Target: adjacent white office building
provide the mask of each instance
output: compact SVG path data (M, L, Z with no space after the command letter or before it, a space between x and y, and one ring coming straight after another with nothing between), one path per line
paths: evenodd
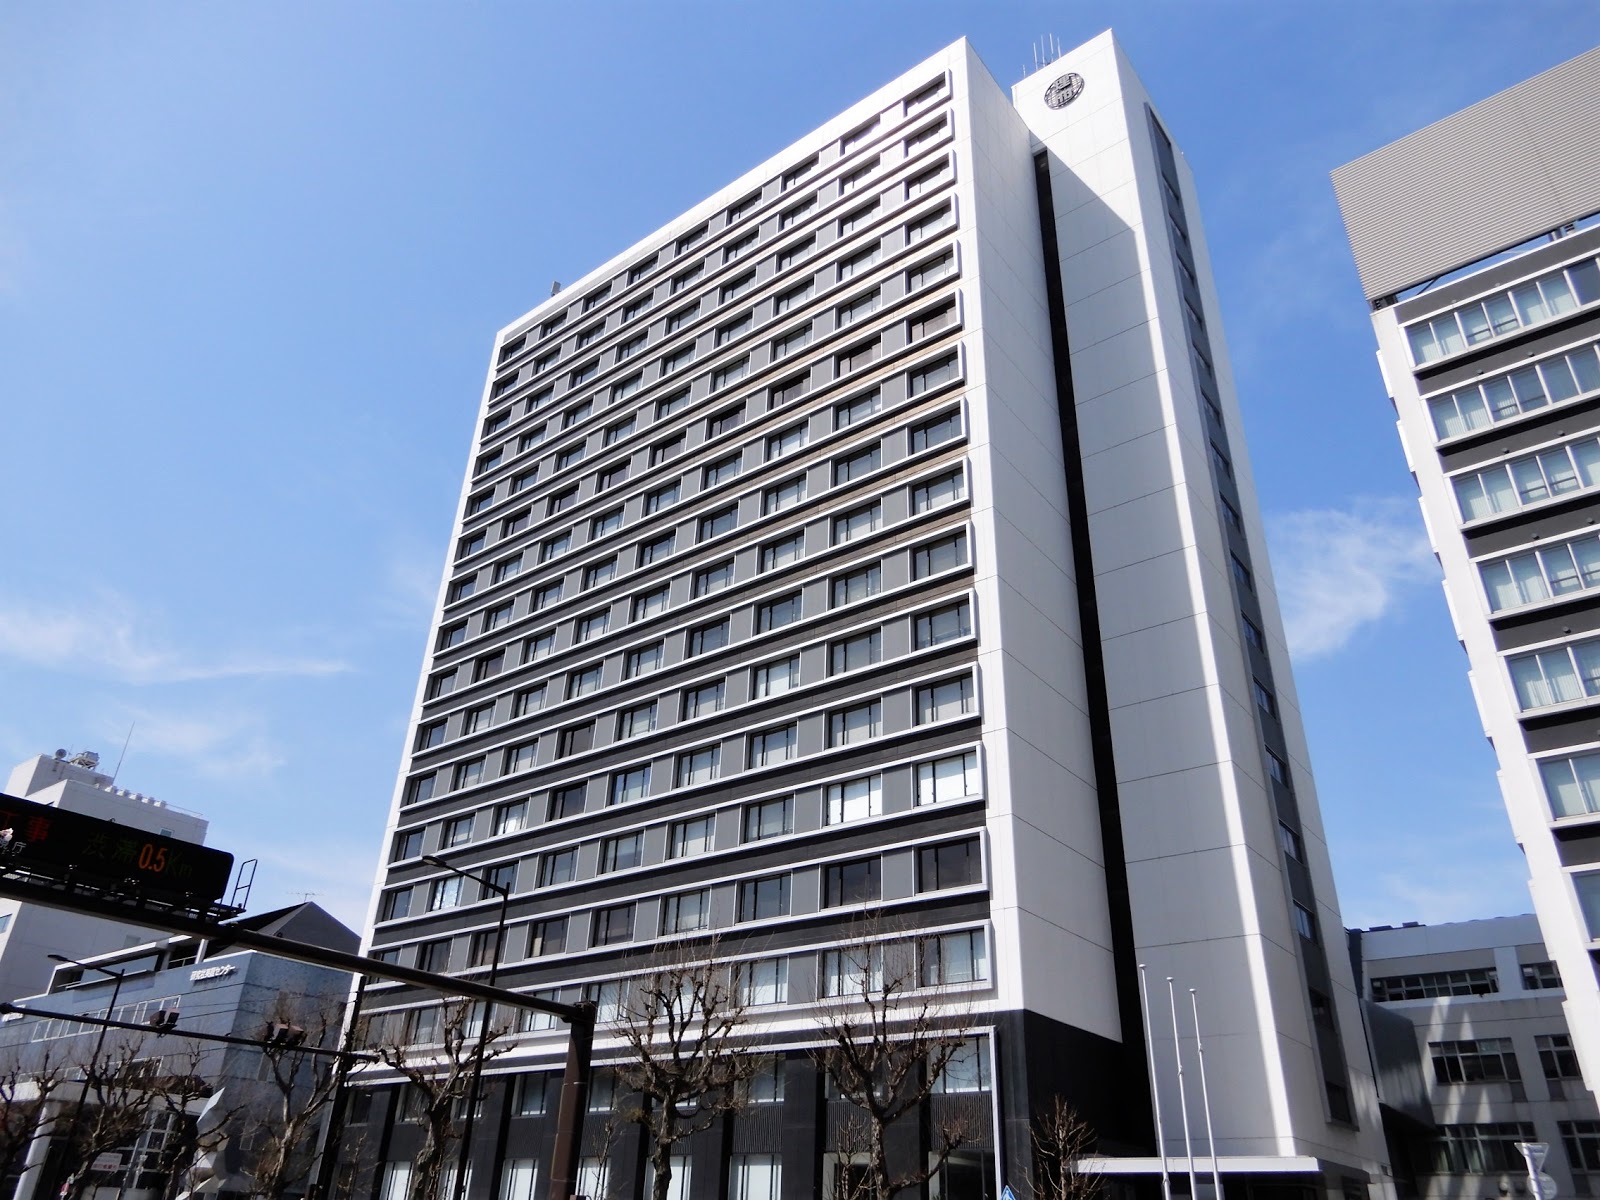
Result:
M1586 1080L1600 1085L1600 609L1600 224L1600 110L1600 49L1590 51L1337 169L1334 180L1377 337L1380 363L1469 669L1475 699L1499 763L1499 777L1514 835L1525 853L1534 910L1565 987L1566 1018Z
M600 1065L621 1053L603 1027L629 977L670 947L706 938L755 978L753 1038L788 1055L761 1103L696 1144L673 1181L684 1197L830 1195L828 1102L811 1058L816 1003L848 988L866 938L916 945L919 989L950 997L972 1034L970 1066L945 1089L982 1097L989 1118L931 1187L941 1196L991 1196L1021 1173L1031 1115L1064 1094L1100 1128L1107 1172L1155 1183L1161 1159L1185 1145L1174 1050L1183 1054L1195 1145L1204 1152L1189 988L1199 997L1220 1172L1231 1192L1262 1184L1353 1196L1387 1187L1375 1094L1190 171L1109 32L1003 91L964 40L941 51L512 322L496 336L367 931L371 951L407 964L486 975L498 906L492 892L423 860L434 854L512 891L502 984L601 1005ZM476 1200L544 1129L544 1083L561 1066L562 1030L525 1028L491 1075L472 1180ZM381 1095L365 1115L395 1132L366 1146L398 1180L413 1141ZM428 1031L430 996L381 984L365 1000ZM1153 1041L1145 1038L1139 964L1148 964ZM1160 1139L1152 1129L1151 1074L1163 1097ZM1176 1047L1166 977L1180 1007Z

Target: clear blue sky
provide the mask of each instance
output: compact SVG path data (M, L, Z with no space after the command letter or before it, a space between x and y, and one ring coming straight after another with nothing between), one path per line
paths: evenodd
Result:
M1114 26L1196 171L1274 560L1296 632L1297 674L1347 921L1445 920L1528 910L1526 890L1400 453L1327 172L1347 160L1596 44L1600 12L1593 3L962 3L958 2L687 3L9 4L0 9L0 497L0 764L63 746L116 757L131 722L136 726L120 782L211 817L213 844L260 860L255 909L310 893L349 922L362 921L493 332L570 281L951 40L967 35L1004 86L1017 80L1044 32L1071 46Z

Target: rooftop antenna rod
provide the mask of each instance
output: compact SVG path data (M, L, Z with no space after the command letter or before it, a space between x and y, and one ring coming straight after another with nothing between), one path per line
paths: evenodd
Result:
M114 785L127 751L136 723L137 722L130 722L130 727L123 746L112 775L112 784Z

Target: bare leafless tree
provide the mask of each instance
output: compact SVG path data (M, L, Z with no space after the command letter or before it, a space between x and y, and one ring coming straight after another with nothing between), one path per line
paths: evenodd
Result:
M250 1114L255 1133L251 1143L253 1164L251 1195L266 1200L280 1200L284 1195L303 1193L313 1164L317 1131L333 1100L339 1083L332 1059L310 1051L335 1047L341 1036L344 1005L335 999L314 1000L281 994L267 1015L269 1030L275 1033L263 1050L270 1088L267 1099Z
M639 1125L647 1143L653 1175L652 1200L667 1200L671 1183L673 1151L679 1142L714 1125L722 1115L747 1103L747 1085L764 1061L739 1045L745 1022L747 984L740 967L717 963L715 942L677 952L640 977L627 980L610 1031L626 1044L628 1056L616 1071L619 1088L629 1095L617 1109L618 1120Z
M819 1007L819 1028L828 1045L816 1055L839 1096L855 1108L835 1125L834 1149L837 1165L832 1200L891 1200L904 1189L918 1187L942 1170L949 1157L974 1136L967 1115L958 1106L937 1114L929 1123L929 1153L908 1166L891 1167L886 1131L903 1117L915 1120L953 1060L970 1045L963 1028L969 1006L920 984L919 959L923 950L917 939L901 935L884 937L882 922L870 921L841 949L825 975L831 984Z
M1095 1151L1098 1143L1098 1134L1063 1097L1056 1095L1049 1109L1035 1115L1031 1125L1033 1162L1026 1173L1034 1200L1095 1200L1103 1190L1103 1180L1098 1172L1084 1170L1081 1165L1084 1159Z
M46 1042L44 1052L25 1068L15 1056L8 1056L0 1068L0 1177L7 1176L20 1168L35 1137L50 1135L50 1129L40 1127L46 1107L64 1080L65 1071L57 1056L52 1054L50 1044Z
M147 1053L142 1037L119 1040L79 1065L88 1084L86 1100L76 1120L68 1155L79 1167L69 1181L66 1200L80 1200L95 1182L95 1174L88 1168L100 1154L121 1150L131 1145L146 1128L159 1097L156 1087L160 1061Z
M434 1028L423 1035L414 1021L398 1028L393 1021L380 1020L369 1025L379 1036L369 1039L369 1049L406 1080L405 1101L422 1121L424 1136L413 1162L408 1200L449 1200L440 1196L440 1185L452 1163L451 1150L460 1135L457 1110L465 1104L480 1045L479 1006L469 1001L455 999L437 1008ZM484 1064L506 1051L509 1025L496 1017L482 1039Z

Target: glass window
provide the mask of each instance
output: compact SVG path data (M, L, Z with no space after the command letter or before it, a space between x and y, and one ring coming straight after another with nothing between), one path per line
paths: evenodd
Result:
M521 717L529 715L542 709L546 696L546 685L542 683L533 687L520 690L515 694L513 704L513 717Z
M708 815L675 822L671 827L669 839L669 857L680 858L710 852L714 847L714 818Z
M794 592L757 606L756 632L771 632L801 619L801 592Z
M462 888L463 881L461 877L454 875L432 881L429 886L427 911L436 911L457 906L461 903Z
M738 919L743 922L780 918L790 914L790 875L786 873L745 881L739 885L738 900Z
M787 1002L787 958L771 958L740 964L736 970L737 994L741 1003L747 1006L782 1004ZM778 1101L782 1099L783 1088L782 1059L775 1059L764 1065L751 1080L749 1099L754 1103Z
M569 677L567 695L569 699L585 696L599 690L601 685L603 665L598 663L573 672Z
M538 743L536 739L506 748L504 774L510 774L532 769L536 764Z
M675 480L670 483L658 487L645 494L643 509L644 515L652 515L678 502L680 493L680 482Z
M661 934L666 935L704 930L710 926L710 889L698 889L664 897L661 903Z
M918 290L944 278L954 271L955 262L953 250L948 250L911 268L907 273L907 291ZM947 363L953 368L956 356L952 355L941 363Z
M881 410L882 402L880 391L875 390L834 405L834 423L836 429L843 429L862 421ZM875 465L864 469L875 469Z
M826 794L825 820L827 824L838 824L877 816L882 814L881 785L881 776L874 775L827 785Z
M594 914L594 936L593 941L595 945L609 945L632 940L635 910L635 906L632 902L601 909Z
M861 601L876 595L882 590L880 563L873 562L860 567L844 575L835 577L831 582L831 605L836 607Z
M881 447L877 444L873 444L834 461L833 468L835 486L844 484L860 478L878 469L881 465Z
M803 557L804 543L804 533L798 531L788 536L762 546L760 565L763 572L782 568L797 562Z
M881 346L881 339L873 338L840 351L835 357L836 373L840 376L863 368L877 360Z
M877 531L882 526L882 510L880 501L874 502L835 517L832 524L832 540L835 545L842 544L867 536Z
M635 597L633 603L633 619L637 621L652 618L665 612L668 606L670 591L668 586L664 585Z
M766 442L766 456L769 461L777 459L800 450L808 443L808 425L799 424L770 435Z
M453 787L459 789L475 786L483 780L485 761L483 757L479 757L456 764L453 777Z
M920 848L917 853L917 887L919 892L940 890L982 883L982 866L978 837L969 837Z
M1600 939L1600 872L1573 874L1572 879L1580 908L1584 916L1590 940Z
M719 776L720 756L720 745L712 745L678 755L677 774L678 786L684 787L700 785L714 780Z
M924 649L967 636L972 632L969 601L964 600L918 615L915 620L915 644L917 649Z
M806 476L799 475L766 488L763 493L763 515L771 515L792 507L804 501L806 494Z
M609 609L584 615L576 620L575 627L575 642L580 643L590 640L605 633L609 624Z
M963 565L966 561L966 535L963 531L923 544L913 552L913 579L919 579Z
M917 786L916 803L920 805L970 798L981 795L981 782L979 778L976 751L969 751L939 758L929 762L918 764L916 771Z
M585 809L586 788L584 784L575 784L552 791L550 795L550 820L554 821L580 815Z
M687 655L693 657L725 647L729 642L729 619L725 617L720 620L699 627L691 631L688 636Z
M919 724L956 718L977 711L972 678L969 674L917 688L916 696L916 716Z
M750 741L750 767L757 768L776 765L795 757L798 745L798 727L794 723L782 727L752 734Z
M774 315L781 315L797 308L811 297L814 287L814 282L810 277L778 294L774 302Z
M876 700L829 713L829 747L837 747L859 743L879 735L881 731L881 704Z
M669 532L650 541L640 544L638 551L638 564L641 568L662 560L673 552L675 545L675 533Z
M730 505L702 518L699 523L698 540L703 541L725 535L735 529L737 522L737 509L735 505Z
M879 857L873 856L854 860L826 865L823 874L823 908L874 902L881 898Z
M659 640L646 646L635 648L629 652L625 661L625 678L633 678L659 670L664 662L664 643Z
M835 309L836 327L842 328L859 321L877 311L881 305L882 299L881 288L874 287L866 292L859 294Z
M964 473L959 467L917 485L912 492L912 511L914 515L927 513L956 503L965 498Z
M988 1039L982 1036L968 1039L952 1050L935 1085L936 1094L988 1093L991 1089L991 1081Z
M793 655L755 668L752 677L753 698L759 699L788 692L800 684L798 655Z
M617 773L613 776L610 800L612 804L632 803L644 799L648 793L650 778L650 767L646 765Z
M648 702L625 709L618 714L618 725L617 736L619 740L625 740L655 731L657 719L657 702L653 700Z
M643 864L643 837L641 832L634 832L605 839L602 843L599 870L604 873L635 868Z
M792 798L788 796L747 804L744 809L744 840L750 842L786 835L792 832Z
M690 688L684 692L683 707L683 719L688 720L707 715L721 710L724 704L725 690L724 680L717 681Z
M873 628L830 643L830 673L834 674L861 669L879 662L882 656L880 630Z

